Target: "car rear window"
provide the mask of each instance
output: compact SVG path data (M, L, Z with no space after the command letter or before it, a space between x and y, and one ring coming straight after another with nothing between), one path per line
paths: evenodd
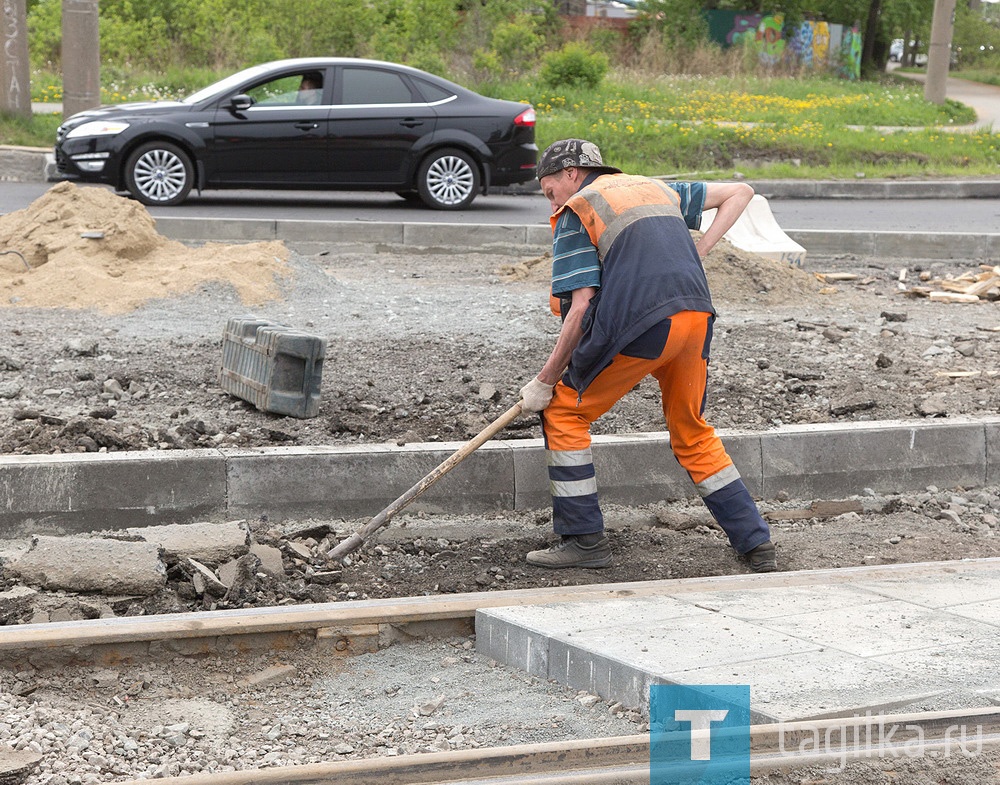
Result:
M421 98L415 97L410 87L400 75L388 71L366 68L344 68L342 74L342 96L341 100L343 104L391 104L420 102Z
M433 103L445 100L454 96L454 92L445 89L439 86L425 80L415 78L414 81L427 102Z

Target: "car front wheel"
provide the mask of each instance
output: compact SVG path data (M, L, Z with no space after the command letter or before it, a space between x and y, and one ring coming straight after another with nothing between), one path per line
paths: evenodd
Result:
M149 142L138 147L129 157L126 163L125 178L128 191L141 203L152 206L169 206L179 204L185 200L192 188L194 180L194 168L189 156L177 146L167 142Z
M417 186L420 197L428 207L443 210L459 210L467 208L474 201L479 189L480 176L478 166L468 154L456 149L441 149L430 154L422 163L418 173Z

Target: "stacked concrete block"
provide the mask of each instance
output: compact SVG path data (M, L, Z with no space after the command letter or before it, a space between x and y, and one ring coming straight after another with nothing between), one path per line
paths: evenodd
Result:
M320 403L320 390L326 343L325 339L262 319L248 318L231 318L227 323L224 332L220 384L223 389L264 411L301 418L309 418L318 415Z

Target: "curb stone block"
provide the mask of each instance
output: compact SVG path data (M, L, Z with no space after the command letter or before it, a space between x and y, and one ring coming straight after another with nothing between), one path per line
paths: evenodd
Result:
M156 219L156 230L169 239L181 241L243 242L269 241L278 239L277 222L272 219L243 219L239 218L213 219L174 217L160 217Z
M987 460L985 484L989 486L1000 485L1000 420L985 422L986 440L986 456Z
M66 534L205 519L224 512L226 492L225 457L216 450L118 452L84 456L66 455L0 456L0 518L0 529L7 538L33 534L56 533Z
M422 247L473 247L483 245L520 246L525 244L525 225L443 224L416 223L405 223L403 227L403 245Z
M354 446L343 448L266 448L250 451L228 451L228 503L230 517L254 517L265 513L277 520L299 517L358 517L373 516L422 479L462 445L457 443L431 446L424 444L402 446L382 445ZM486 444L443 477L406 509L412 511L463 513L513 509L513 468L510 448L502 443Z
M864 430L845 424L788 427L781 432L761 434L765 495L771 499L783 490L795 498L830 498L861 493L866 488L890 493L924 488L932 484L941 487L974 487L985 483L986 445L984 425L980 422L888 422L870 423Z
M332 244L367 243L402 244L404 240L404 225L390 222L365 222L302 220L291 220L279 219L276 223L276 238L290 242L323 242Z

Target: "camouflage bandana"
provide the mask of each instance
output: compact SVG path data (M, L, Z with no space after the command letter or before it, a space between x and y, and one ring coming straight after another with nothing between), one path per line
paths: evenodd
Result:
M599 148L593 143L580 139L566 139L555 142L544 151L536 171L539 180L546 176L554 174L564 169L573 167L602 170L607 173L621 173L620 169L604 164Z

